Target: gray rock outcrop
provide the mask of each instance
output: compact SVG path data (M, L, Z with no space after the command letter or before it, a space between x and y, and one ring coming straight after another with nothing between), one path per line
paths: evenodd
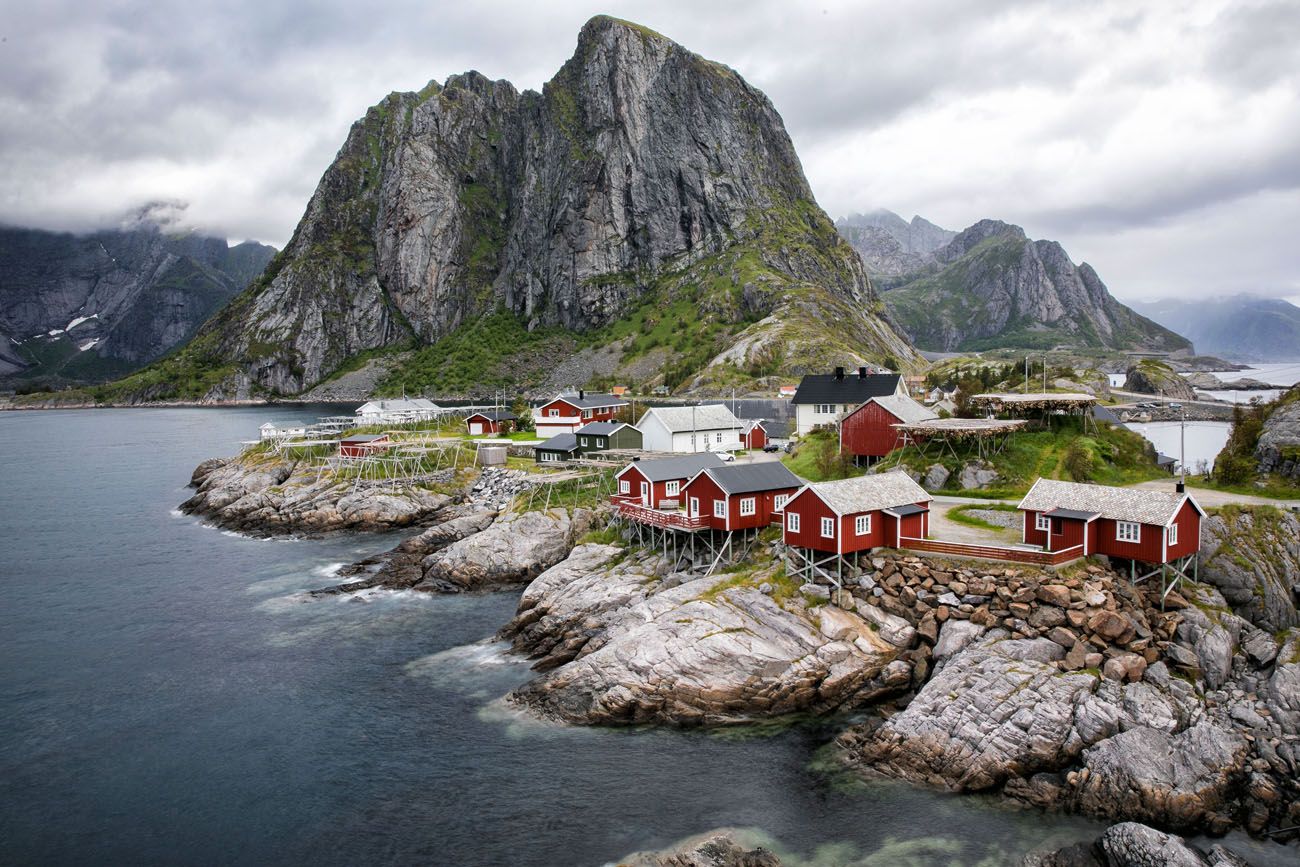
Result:
M1154 395L1173 400L1197 400L1196 390L1179 374L1166 364L1151 360L1145 360L1127 369L1124 387L1125 391Z
M761 844L765 841L751 839L754 835L750 832L733 829L719 829L689 838L663 850L630 854L617 862L622 867L781 867L781 860Z
M1200 577L1220 591L1234 612L1268 633L1300 625L1300 613L1296 604L1300 587L1300 517L1273 509L1219 509L1204 519Z
M1268 415L1256 445L1255 455L1259 462L1260 472L1277 474L1285 478L1300 480L1300 400L1293 400L1278 406Z
M485 529L462 538L423 558L420 563L422 578L412 586L417 590L440 592L457 592L500 589L528 582L569 555L576 538L590 527L591 513L586 510L553 509L545 512L536 511L503 515Z

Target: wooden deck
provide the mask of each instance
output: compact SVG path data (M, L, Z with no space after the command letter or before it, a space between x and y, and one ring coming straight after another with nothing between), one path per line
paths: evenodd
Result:
M632 499L615 496L611 498L621 516L635 521L664 529L691 531L705 529L707 525L702 517L691 517L681 511L671 511L649 508Z
M1004 546L970 544L904 537L900 541L903 549L928 553L945 554L950 556L1015 562L1046 566L1057 566L1084 557L1082 545L1053 552Z

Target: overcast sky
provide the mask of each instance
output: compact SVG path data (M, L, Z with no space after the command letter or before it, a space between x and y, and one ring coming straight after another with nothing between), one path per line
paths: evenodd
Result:
M588 3L571 0L364 2L112 2L0 0L0 222L74 229L103 224L150 199L185 203L184 222L230 236L284 244L352 121L390 90L411 90L469 68L537 90L571 54L581 23L600 11L639 21L740 72L768 95L781 112L821 205L834 217L879 206L958 229L987 216L1021 224L1031 236L1060 240L1074 260L1091 262L1117 296L1128 299L1251 291L1300 299L1300 0L1057 2L827 2L815 5L779 0Z

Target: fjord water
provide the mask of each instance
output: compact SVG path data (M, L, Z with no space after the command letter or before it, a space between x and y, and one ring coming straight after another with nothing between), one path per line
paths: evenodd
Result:
M582 730L539 724L511 715L496 701L530 672L487 640L513 613L517 593L439 597L405 593L305 601L299 591L328 584L331 566L390 547L395 536L257 541L210 529L176 513L193 466L206 457L230 453L262 423L336 412L330 409L168 409L0 413L0 593L0 705L6 735L0 743L0 863L598 864L719 826L759 827L802 857L829 843L832 864L892 846L879 863L1005 863L1034 845L1092 837L1102 828L1092 821L1009 809L983 798L946 796L890 783L851 786L812 770L818 738L806 730L742 737L655 731Z

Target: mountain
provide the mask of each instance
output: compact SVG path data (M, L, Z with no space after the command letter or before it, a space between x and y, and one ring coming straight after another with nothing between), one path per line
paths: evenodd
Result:
M1131 304L1134 309L1162 325L1188 337L1195 345L1198 352L1239 361L1300 361L1300 308L1284 300L1243 294L1231 296L1191 300L1169 299Z
M249 241L230 248L225 239L194 233L168 233L159 225L137 221L129 227L79 235L31 229L0 227L0 376L48 382L93 381L121 375L151 362L189 338L212 312L244 289L272 258L275 249Z
M869 361L913 364L916 352L889 324L859 260L815 202L781 118L766 97L734 72L638 25L599 15L582 27L575 54L537 94L470 71L412 92L390 94L358 120L314 193L289 243L250 289L215 318L183 355L122 386L162 397L300 393L363 358L381 357L390 370L386 388L422 391L540 382L568 358L581 357L571 377L619 376L639 384L706 385Z
M1175 351L1191 349L1189 340L1134 312L1113 298L1092 267L1085 263L1075 266L1058 242L1028 239L1021 227L983 219L931 253L931 261L919 270L896 280L898 287L882 295L893 317L922 349L937 351L976 351L999 348L1054 348Z
M910 222L904 220L897 214L884 208L864 214L854 214L836 221L837 230L859 254L870 278L888 286L898 277L917 272L933 262L933 253L956 237L957 233L940 227L919 216L914 216Z

